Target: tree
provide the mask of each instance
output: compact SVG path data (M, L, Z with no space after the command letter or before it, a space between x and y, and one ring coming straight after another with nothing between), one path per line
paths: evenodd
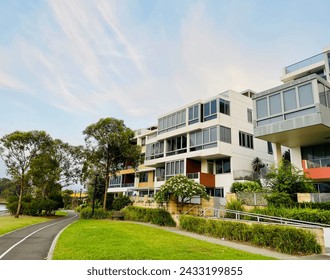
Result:
M141 157L141 147L131 142L134 136L134 132L126 126L123 121L113 118L104 118L95 123L88 126L83 132L85 136L86 150L86 161L84 165L84 180L92 182L92 176L96 176L97 173L100 178L104 178L104 186L103 209L106 210L107 189L109 185L109 176L114 176L115 178L117 172L122 169L125 163L128 162L136 169L140 163Z
M264 167L265 169L265 165L259 157L255 157L252 162L251 165L252 163L252 168L255 176L253 177L256 178L260 178L261 176L261 172Z
M283 160L279 163L278 168L273 167L269 172L266 177L268 186L270 187L273 192L278 193L282 193L282 192L290 194L291 197L294 198L294 194L298 193L315 192L314 181L306 176L304 172L293 165L287 161Z
M19 196L16 214L15 217L18 218L19 216L22 200L23 194L25 190L28 186L31 165L33 161L36 157L42 153L42 151L48 147L51 141L51 137L47 133L43 131L36 131L24 132L16 131L12 133L4 136L0 140L0 153L1 157L4 161L7 167L7 173L12 177L13 181L17 182L19 186Z
M16 187L13 181L7 178L1 178L0 181L0 197L6 198L12 195L14 195L15 191L16 191Z
M155 195L155 199L157 203L161 204L169 200L171 194L175 195L174 196L181 205L181 207L195 196L199 196L202 198L209 200L209 195L207 194L205 186L202 185L190 179L184 175L180 174L174 176L169 179L161 186L159 191Z

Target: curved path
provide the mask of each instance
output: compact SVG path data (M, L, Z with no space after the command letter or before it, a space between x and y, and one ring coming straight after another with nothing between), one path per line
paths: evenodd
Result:
M67 216L55 219L51 221L29 226L4 235L0 236L0 260L42 260L46 259L54 239L61 230L73 222L78 219L78 214L69 211Z

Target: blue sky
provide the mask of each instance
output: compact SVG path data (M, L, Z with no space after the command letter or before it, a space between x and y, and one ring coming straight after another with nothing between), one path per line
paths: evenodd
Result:
M0 0L0 93L1 99L0 122L0 137L16 130L45 130L53 137L74 144L83 144L82 132L88 125L106 117L113 117L124 120L127 126L134 129L156 124L157 116L198 99L210 97L229 89L240 91L249 88L258 92L279 85L283 67L318 53L330 44L328 12L330 8L330 0L273 1L255 0L226 1L222 0L187 1L183 0L119 0L48 0ZM6 175L2 169L0 177Z

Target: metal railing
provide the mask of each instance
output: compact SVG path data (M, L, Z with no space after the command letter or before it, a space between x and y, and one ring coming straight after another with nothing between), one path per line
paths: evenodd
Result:
M290 219L282 217L259 214L248 212L239 211L222 208L221 209L213 208L203 208L202 212L204 217L216 218L221 219L228 218L228 214L232 214L233 219L229 217L229 219L252 221L263 222L273 223L277 223L283 225L287 225L300 226L316 228L325 228L323 227L329 228L330 226L329 224L316 223L300 220ZM213 215L207 216L207 213L213 212Z

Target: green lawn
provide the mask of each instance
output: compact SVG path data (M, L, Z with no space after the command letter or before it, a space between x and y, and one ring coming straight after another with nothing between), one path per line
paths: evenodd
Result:
M13 216L1 216L0 219L0 235L25 227L31 225L42 222L49 221L49 218L45 217L39 217L23 216L23 215L18 218L16 218Z
M0 235L19 229L27 226L31 225L48 221L54 218L54 216L48 217L37 217L21 215L19 218L16 218L12 215L8 216L0 216ZM67 213L63 211L58 211L54 215L58 217L67 215Z
M80 220L69 226L61 235L58 241L54 252L53 259L58 260L248 260L273 259L263 256L249 253L187 237L160 229L138 224L127 222L103 220Z

